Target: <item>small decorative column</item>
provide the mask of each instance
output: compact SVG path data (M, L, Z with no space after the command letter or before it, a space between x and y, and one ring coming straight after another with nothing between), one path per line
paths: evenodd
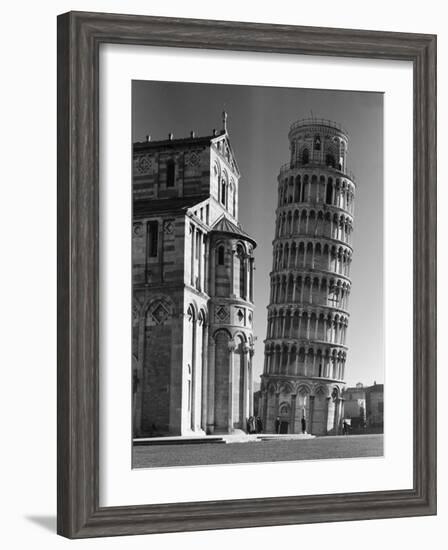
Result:
M208 385L208 341L208 325L204 319L202 346L202 382L201 425L202 428L206 433L207 429L207 422L208 400L208 394L209 390Z
M200 371L200 361L198 361L198 335L200 327L198 319L194 318L193 321L193 346L192 377L191 386L192 390L191 405L191 429L196 432L199 427L200 419L200 411L201 389L200 385L202 380L202 374Z
M268 404L269 395L267 391L268 390L263 390L262 393L262 403L263 403L261 419L262 417L262 429L265 433L266 431L267 420L268 414Z
M251 271L251 267L250 258L248 255L244 255L244 266L245 268L244 273L245 277L244 284L245 286L243 295L246 300L250 300L251 302L250 295L251 276L250 278Z
M279 400L280 392L276 390L275 394L274 411L275 409L274 428L275 430L275 421L277 417L278 415L279 417Z
M234 270L234 257L236 252L232 247L231 252L231 265L230 269L231 273L230 286L230 295L235 298L235 290L234 281L235 277Z
M339 397L337 403L337 417L336 421L337 433L340 433L340 428L344 414L344 398Z
M247 421L249 417L249 398L248 394L249 388L249 382L248 378L249 376L248 369L249 371L248 362L249 347L246 343L243 347L242 360L243 381L243 385L242 406L240 410L240 425L243 430L245 430Z
M290 366L291 362L291 358L292 348L291 344L287 344L286 357L286 361L285 365L283 369L284 374L289 374Z
M254 412L254 404L253 381L253 365L254 347L252 346L249 351L249 406L249 416L253 416Z
M195 247L195 228L193 224L190 225L191 233L191 264L190 285L194 287L194 275Z
M205 234L204 234L203 238L204 260L204 278L203 287L202 287L204 292L209 294L209 279L208 275L210 271L209 268L209 259L210 255L209 250L209 242Z
M249 261L250 265L250 280L249 299L252 303L253 301L253 292L254 266L254 258L251 257Z
M295 433L295 426L296 406L297 394L291 394L291 408L290 429L290 433Z
M203 259L202 250L202 233L198 228L197 231L197 245L198 267L198 272L197 283L194 287L198 290L201 291L203 290L202 281L202 257Z
M309 397L310 401L309 412L309 422L307 422L307 432L311 434L313 430L314 410L314 406L315 396L310 395Z
M327 397L326 400L326 405L324 419L324 433L325 435L328 431L328 426L329 408L332 397Z
M231 339L228 344L229 356L228 386L228 431L229 433L233 432L234 427L233 426L234 422L233 421L233 382L234 360L234 353L236 346L235 342Z
M296 351L295 361L294 374L294 375L298 375L299 373L299 347Z
M208 390L207 395L207 424L206 433L212 434L214 431L215 418L214 415L215 403L214 405L215 397L215 341L211 337L208 346L208 367L207 386Z
M210 295L216 295L216 249L214 245L212 246L209 244L208 248L209 252L208 256L210 256L206 263L210 262L210 268L206 273L210 272L210 280L208 281L207 288L206 292Z

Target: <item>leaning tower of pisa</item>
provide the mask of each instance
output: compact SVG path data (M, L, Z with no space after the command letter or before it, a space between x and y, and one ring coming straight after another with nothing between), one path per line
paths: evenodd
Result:
M348 305L351 284L350 275L355 185L353 177L348 174L347 165L348 135L341 126L331 121L316 119L305 119L294 123L289 130L290 161L281 167L278 179L278 199L273 247L273 263L270 278L270 295L264 369L261 382L261 412L265 432L300 433L304 430L315 435L335 434L339 432L343 415L343 401L340 394L344 384L347 349L346 336L349 316Z

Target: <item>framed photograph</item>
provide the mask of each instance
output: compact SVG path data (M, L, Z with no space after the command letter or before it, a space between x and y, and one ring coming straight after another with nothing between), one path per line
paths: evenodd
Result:
M436 514L436 36L108 14L69 12L58 17L58 533L73 538L425 515Z

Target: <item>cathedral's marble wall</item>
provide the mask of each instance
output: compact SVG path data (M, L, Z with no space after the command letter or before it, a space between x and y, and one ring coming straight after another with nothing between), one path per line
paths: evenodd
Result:
M133 321L133 348L134 388L136 404L139 410L139 421L135 431L136 435L151 435L164 434L171 431L173 423L180 426L180 411L172 410L172 404L176 397L176 384L172 382L176 377L176 366L182 362L182 319L178 316L182 308L182 290L180 289L169 294L159 289L146 290L140 289L134 292Z
M381 384L375 384L366 389L366 415L367 425L369 429L376 428L383 429L384 415L384 386Z
M214 424L213 428L214 432L226 432L228 428L229 383L229 345L230 337L228 332L224 331L218 331L214 337L214 359L215 373L214 396Z
M210 198L209 203L210 221L210 225L212 225L222 216L223 212L223 206L214 198Z
M221 132L212 138L199 138L195 140L139 144L134 149L133 297L134 301L133 331L134 409L135 436L180 435L246 428L246 419L252 409L253 300L252 279L254 243L242 233L234 216L237 212L238 172L226 132ZM236 225L217 232L213 227L224 215ZM217 260L216 239L225 247L223 265Z
M133 190L134 198L138 199L153 198L164 199L176 197L206 194L208 193L208 183L210 176L210 150L208 146L172 146L168 144L159 150L138 150L134 152L133 171L134 177ZM174 174L169 174L171 169ZM170 168L170 163L174 164Z
M182 282L183 277L183 266L185 215L162 215L154 214L135 220L133 227L132 247L133 263L133 284L137 286L143 284L158 285L168 283Z
M171 364L171 356L173 332L173 316L162 322L155 320L150 313L147 318L145 330L144 354L146 367L145 371L142 408L142 427L145 432L160 432L165 433L169 431L170 373L170 369L165 367Z
M344 418L358 418L362 416L365 418L366 410L366 388L361 383L356 387L350 387L346 388L343 394L344 400Z
M225 200L227 212L232 216L234 220L238 220L238 197L239 175L227 138L223 138L213 145L210 151L210 184L211 196L216 202L213 213L218 213L219 209L215 207L222 203L222 189L223 181L226 188ZM218 214L215 220L221 214Z

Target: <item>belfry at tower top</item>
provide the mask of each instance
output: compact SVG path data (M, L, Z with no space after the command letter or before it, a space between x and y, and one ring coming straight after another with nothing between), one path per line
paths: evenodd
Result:
M302 118L291 124L290 129L290 134L298 130L305 129L310 129L314 127L321 129L327 129L332 133L336 131L338 134L342 134L348 141L349 135L346 129L340 124L336 122L332 121L328 119L318 118Z

